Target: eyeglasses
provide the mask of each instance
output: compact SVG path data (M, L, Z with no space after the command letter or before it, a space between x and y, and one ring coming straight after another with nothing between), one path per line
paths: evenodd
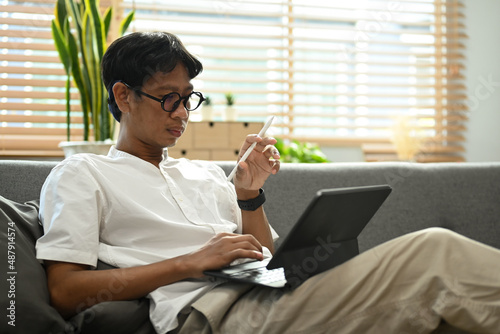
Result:
M170 93L165 95L160 99L150 95L138 89L134 88L130 86L126 83L122 81L123 84L127 87L144 96L161 103L162 109L167 112L172 112L176 110L182 101L186 110L192 111L198 108L202 103L205 99L201 92L192 92L186 96L182 97L179 93L175 92Z

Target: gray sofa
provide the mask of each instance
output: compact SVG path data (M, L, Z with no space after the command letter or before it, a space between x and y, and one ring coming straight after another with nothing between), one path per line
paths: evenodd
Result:
M328 164L283 164L279 175L269 177L265 187L267 199L265 207L269 220L280 235L285 236L309 201L318 189L366 185L389 184L393 189L390 196L359 237L360 252L366 250L388 240L406 233L434 226L447 228L500 249L500 163L453 163L431 164L401 163L332 163ZM2 279L2 291L11 291L13 286L6 280L13 277L15 281L14 289L16 293L14 316L16 329L2 321L0 332L35 333L109 333L113 330L120 333L147 333L152 330L147 318L147 300L124 302L105 302L80 314L71 320L65 321L49 306L42 266L34 260L33 244L42 231L34 221L38 202L24 202L38 199L42 183L56 162L0 160L0 193L2 200L3 225L2 230L2 259L8 258L6 244L15 241L15 269L4 268L10 264L3 260L2 273L17 272ZM463 333L443 323L434 333ZM218 162L227 173L233 167L234 163ZM2 306L8 308L13 299L2 296ZM15 234L15 240L9 239L8 230ZM15 233L7 228L15 225ZM6 314L12 320L12 310ZM30 325L23 331L23 324Z

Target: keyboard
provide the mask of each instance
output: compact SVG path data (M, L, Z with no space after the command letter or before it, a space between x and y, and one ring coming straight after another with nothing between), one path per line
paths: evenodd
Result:
M285 275L284 268L268 269L266 267L270 260L270 257L261 261L256 260L232 266L226 267L220 270L212 271L206 271L205 274L209 276L215 277L218 279L228 280L232 280L255 284L276 288L283 288L288 285Z
M265 267L261 267L257 268L249 269L230 274L231 278L245 279L262 283L269 283L279 281L286 280L283 268L269 269Z

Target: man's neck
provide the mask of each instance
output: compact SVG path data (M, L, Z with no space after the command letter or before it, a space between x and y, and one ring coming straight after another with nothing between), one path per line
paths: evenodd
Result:
M118 139L116 146L115 144L116 149L127 153L135 156L139 158L152 164L158 168L160 163L163 159L163 148L155 148L144 144L132 145L126 141Z

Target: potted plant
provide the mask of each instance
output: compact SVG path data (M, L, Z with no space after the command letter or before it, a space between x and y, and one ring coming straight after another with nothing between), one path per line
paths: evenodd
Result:
M107 46L106 42L113 16L113 10L110 6L102 16L100 12L99 0L57 0L55 11L55 19L51 22L52 33L57 51L62 62L67 76L66 85L67 142L59 145L64 149L75 145L70 141L71 112L70 107L70 84L72 79L78 89L83 113L83 141L75 144L90 145L89 136L92 129L94 143L99 147L103 146L103 142L109 142L104 144L104 151L107 152L112 141L115 125L114 119L108 111L107 101L108 95L103 83L100 72L101 61ZM135 13L131 12L121 21L118 34L123 35L133 19ZM65 153L67 156L72 153Z
M237 117L236 109L234 107L235 99L234 95L230 92L226 93L225 92L226 105L224 117L225 122L226 121L236 121Z
M211 98L208 96L206 96L202 106L201 112L202 114L202 120L205 121L212 121L213 117L213 110Z
M283 139L276 138L277 142L275 146L280 153L280 161L284 162L305 163L321 163L330 162L325 155L320 149L317 145L309 143L301 143L295 140L292 141L287 145Z

